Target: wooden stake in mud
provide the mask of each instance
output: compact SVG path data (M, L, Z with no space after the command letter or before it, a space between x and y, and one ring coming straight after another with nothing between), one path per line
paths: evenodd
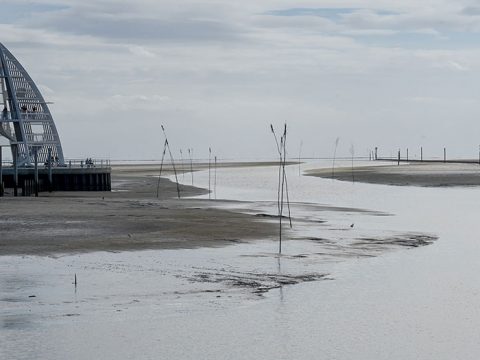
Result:
M211 199L211 147L209 147L209 155L208 170L208 174L209 178L208 181L209 199Z
M335 144L333 157L332 170L332 179L334 178L335 164L336 155L337 149L339 142L340 138L338 136L335 141Z
M183 154L182 149L180 149L181 161L182 176L182 180L184 180L185 171L184 169L184 165Z
M409 150L407 147L406 152L406 159L408 162L409 158Z
M352 180L353 184L355 182L354 173L354 157L355 151L354 146L352 143L350 148L351 160L351 168Z
M215 156L214 159L214 193L215 201L217 198L216 188L217 182L217 156Z
M278 197L277 201L279 218L279 255L282 251L282 222L283 218L284 196L285 193L287 202L290 226L292 227L288 190L288 185L285 168L286 164L286 147L287 127L286 123L284 127L284 132L280 140L280 144L279 144L272 124L271 126L271 130L274 136L279 154L280 159L279 168L279 176Z
M272 124L271 123L270 127L276 143L278 154L279 152L279 157L280 161L279 163L278 178L277 197L277 205L278 213L280 213L280 189L281 179L282 159L282 148L279 144L275 131Z
M282 174L281 196L280 207L280 217L279 224L280 222L279 237L280 238L279 245L279 255L282 251L282 221L283 215L284 193L284 189L285 189L288 208L289 216L290 227L292 227L290 212L290 208L288 194L288 188L285 168L286 164L286 146L287 130L287 126L285 123L284 128L284 132L281 144L283 144L282 153L283 151Z
M166 152L167 146L167 140L165 140L164 145L162 156L160 169L158 179L157 185L156 196L158 199L159 195L159 189L162 172L164 160Z
M423 147L421 147L420 151L421 149L421 160L423 163Z
M398 161L397 165L400 165L400 161L401 153L399 148L398 153Z
M192 149L188 149L188 151L190 159L190 165L191 179L191 183L192 187L194 185L194 181L193 166L193 147Z
M446 150L445 146L443 150L444 154L444 162L446 162Z
M163 132L165 139L165 145L164 145L168 151L170 156L171 162L175 177L176 181L176 185L177 193L178 198L180 199L180 190L177 173L175 165L174 157L173 157L171 149L169 145L169 144L165 129L163 125L161 125L161 128Z

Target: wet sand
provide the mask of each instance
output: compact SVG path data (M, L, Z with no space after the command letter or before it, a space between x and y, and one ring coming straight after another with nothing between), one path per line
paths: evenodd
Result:
M213 208L219 205L220 201L185 199L177 199L176 184L166 179L161 178L158 200L156 194L158 178L152 177L153 173L158 174L158 166L119 166L112 169L112 192L69 192L41 193L39 198L6 196L0 199L0 255L11 255L18 254L41 255L95 251L112 251L154 249L191 248L206 246L218 246L255 239L267 239L275 234L276 228L272 223L247 214ZM181 196L186 197L207 193L207 190L193 187L180 185ZM170 170L167 166L163 174L168 174Z
M404 186L443 187L468 186L480 186L480 166L476 164L434 163L427 163L423 164L415 163L410 164L375 166L362 166L353 168L349 167L336 168L332 177L332 168L310 170L305 173L306 175L352 182L352 181L377 184Z
M0 255L48 255L100 251L117 251L160 249L180 249L224 246L254 240L270 240L278 238L278 218L272 214L265 214L256 203L221 200L187 199L195 195L208 194L207 190L179 184L182 199L177 199L177 184L161 177L157 199L158 165L116 166L112 170L112 192L65 192L41 193L39 198L6 196L0 199ZM320 253L328 257L354 257L375 256L393 247L414 247L430 244L417 241L420 237L408 233L383 235L380 239L369 231L365 233L351 232L349 226L337 228L330 215L327 220L295 218L296 225L303 223L325 229L334 240L322 237L294 236L296 240L313 241L325 248ZM309 213L337 212L341 218L349 213L364 214L368 216L384 216L388 214L368 210L297 203L291 206L301 208L308 207ZM335 178L347 180L351 173L344 169L336 169ZM273 163L243 163L227 165L236 167L277 165ZM376 180L377 168L370 170L362 168L363 173ZM173 169L167 164L161 174L170 175ZM321 176L327 174L324 170L318 170ZM197 164L193 171L203 169Z

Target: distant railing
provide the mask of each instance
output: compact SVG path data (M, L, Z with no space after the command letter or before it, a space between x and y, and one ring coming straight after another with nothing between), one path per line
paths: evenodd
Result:
M62 167L75 168L107 168L111 167L111 163L109 159L99 159L87 158L85 159L66 159L65 161L65 165Z

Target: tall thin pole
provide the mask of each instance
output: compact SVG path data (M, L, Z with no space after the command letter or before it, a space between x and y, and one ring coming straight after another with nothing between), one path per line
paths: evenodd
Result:
M185 171L184 169L184 165L183 154L182 149L180 149L181 161L182 176L182 180L184 180Z
M180 190L177 173L175 165L174 158L172 154L169 144L167 139L166 142L167 147L170 157L172 165L174 172L176 183L177 195L180 200Z
M156 195L157 199L159 197L159 193L160 181L162 173L163 165L166 152L167 146L167 140L165 140L164 145L162 156L161 164L159 173L157 185Z
M285 177L285 173L286 145L285 146L286 140L287 127L285 123L284 128L284 133L282 139L281 144L283 144L282 148L283 152L282 171L281 195L280 203L279 230L279 254L281 254L282 250L282 227L283 207L284 195Z
M423 163L423 147L421 147L420 151L421 149L421 160Z
M274 137L276 143L277 149L279 156L279 162L278 177L277 198L277 203L278 213L280 213L280 188L281 184L282 166L282 146L279 144L278 139L272 124L270 124L271 131ZM282 142L283 141L283 137L282 136L281 141Z
M217 156L215 156L214 159L214 193L215 201L217 198L216 188L217 182Z
M332 172L332 179L334 178L335 164L336 155L337 149L339 142L339 137L337 137L335 141L334 153L333 155Z
M444 153L444 162L446 162L446 149L445 146L443 150L445 151L443 151Z
M208 183L209 195L209 199L211 199L211 147L209 147L209 154L208 171L208 177L209 175Z
M288 213L289 225L292 229L292 225L289 196L288 185L288 184L285 166L286 168L286 123L285 126L285 132L283 144L283 152L284 156L283 163L283 176L285 184L285 189L287 204Z
M278 207L279 223L279 254L281 254L282 248L282 229L283 213L284 195L286 195L287 204L288 208L288 215L291 228L292 226L289 199L287 176L286 175L286 146L287 130L287 126L285 123L283 135L280 138L280 144L278 141L273 125L270 125L271 130L275 140L280 161L279 166L279 178L277 203Z
M188 149L188 151L190 159L190 164L191 180L191 184L193 187L194 183L193 166L193 147L192 149Z
M352 178L352 182L355 182L354 173L354 157L355 151L353 143L350 148L351 158L351 170Z
M178 180L177 173L175 165L174 158L171 151L165 129L163 125L161 125L161 128L163 132L165 139L165 143L169 153L176 181L177 195L180 200L180 189Z

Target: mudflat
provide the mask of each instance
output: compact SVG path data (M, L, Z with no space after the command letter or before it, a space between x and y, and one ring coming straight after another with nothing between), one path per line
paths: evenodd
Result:
M468 186L480 186L480 165L476 164L444 163L413 163L409 164L372 166L364 166L335 168L334 173L331 169L317 169L306 171L306 175L328 178L344 181L354 181L367 183L406 186L441 187Z
M206 246L223 246L229 243L268 238L275 234L276 227L271 223L251 215L214 208L220 202L182 198L207 193L205 189L180 185L182 199L177 199L177 185L163 177L158 185L158 178L151 175L158 174L158 166L144 166L119 166L112 169L112 192L69 192L41 193L39 198L6 196L0 199L0 255L26 254L33 255L42 255L96 251L116 251L150 249L191 248ZM164 174L168 174L171 169L166 166ZM157 184L159 189L157 198Z

